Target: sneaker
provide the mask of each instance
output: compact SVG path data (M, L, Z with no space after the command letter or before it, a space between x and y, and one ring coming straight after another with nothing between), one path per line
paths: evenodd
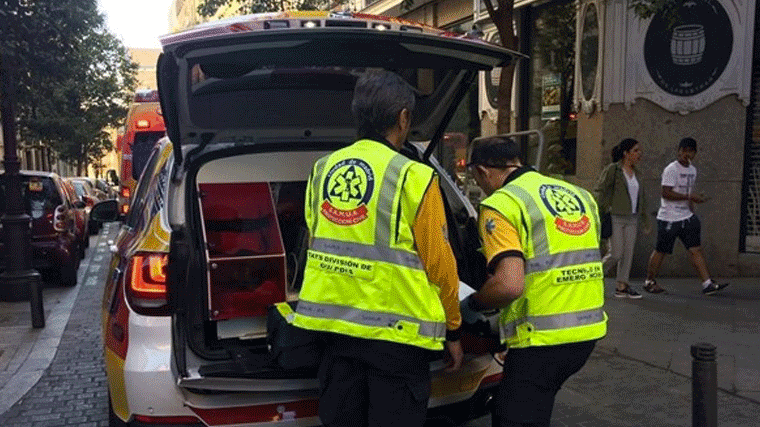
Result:
M704 287L702 291L703 295L711 295L725 288L730 284L728 283L716 283L715 281L711 281L711 283L705 287Z
M623 290L620 290L616 289L613 295L617 298L623 298L638 299L642 298L642 295L629 286Z
M647 279L644 284L643 289L648 292L653 294L664 293L665 291L664 289L659 286L655 280L651 280Z

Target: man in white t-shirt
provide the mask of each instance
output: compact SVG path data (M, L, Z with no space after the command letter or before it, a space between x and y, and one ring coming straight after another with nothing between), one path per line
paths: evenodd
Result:
M649 293L660 293L665 291L657 283L655 279L665 255L672 253L676 238L680 239L689 253L692 261L703 282L703 295L710 295L726 287L729 283L718 283L711 280L701 248L701 224L693 208L695 203L702 203L707 200L706 196L693 193L697 172L691 162L697 151L695 139L686 137L680 141L678 149L677 159L664 168L662 175L662 188L661 205L657 215L657 241L655 249L650 256L644 288Z

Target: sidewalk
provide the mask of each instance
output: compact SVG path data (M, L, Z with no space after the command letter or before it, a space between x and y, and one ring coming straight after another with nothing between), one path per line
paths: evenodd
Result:
M80 290L84 287L89 274L100 269L108 252L107 241L117 229L117 223L103 224L103 229L98 236L91 237L91 244L80 266L77 286L70 288L47 284L43 290L43 305L45 317L45 328L37 329L32 328L30 303L26 301L16 302L0 302L0 414L4 413L32 387L38 382L45 370L50 364L54 357ZM99 317L99 312L91 315Z
M663 279L659 281L669 294L652 295L641 291L641 283L634 283L634 287L642 292L644 298L637 300L613 298L614 281L608 280L606 284L606 310L610 318L607 337L599 342L593 355L584 368L567 382L558 395L552 420L552 427L582 425L587 427L644 426L692 426L691 344L707 342L717 346L718 389L718 419L720 427L737 426L757 426L760 415L760 279L751 278L731 279L730 286L720 293L708 297L702 296L699 280L695 279Z

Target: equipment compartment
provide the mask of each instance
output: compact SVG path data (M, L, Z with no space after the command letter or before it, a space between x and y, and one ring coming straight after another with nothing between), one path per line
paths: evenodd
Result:
M286 300L287 275L286 270L286 254L279 220L270 184L261 182L239 183L199 183L198 188L207 258L208 286L208 319L217 323L217 338L261 338L266 336L266 324L265 319L268 306Z

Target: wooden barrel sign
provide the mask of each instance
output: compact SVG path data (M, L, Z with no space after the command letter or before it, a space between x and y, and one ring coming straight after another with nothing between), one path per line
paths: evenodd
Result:
M703 25L693 24L691 25L682 25L675 27L671 40L671 52L673 63L677 65L691 65L698 64L702 59L706 43Z

